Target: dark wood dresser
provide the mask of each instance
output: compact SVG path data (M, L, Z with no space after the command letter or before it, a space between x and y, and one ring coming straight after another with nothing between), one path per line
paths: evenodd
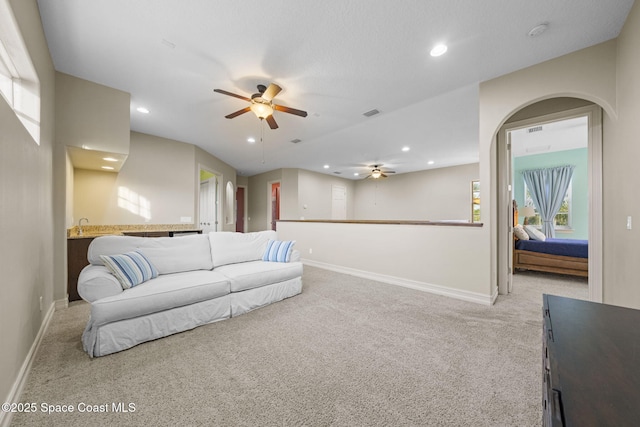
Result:
M543 426L618 426L640 426L640 310L625 308L544 294L543 321Z

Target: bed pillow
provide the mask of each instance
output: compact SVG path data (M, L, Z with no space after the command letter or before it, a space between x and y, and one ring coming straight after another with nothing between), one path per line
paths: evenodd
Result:
M295 241L285 241L269 240L264 254L262 259L263 261L278 262L290 262L291 254Z
M525 225L524 229L529 236L531 240L545 241L546 240L546 236L536 228L535 227L530 225Z
M513 232L517 239L522 240L529 240L529 236L525 230L524 229L522 225L518 224L514 227Z
M116 255L101 255L100 257L104 264L117 279L125 290L133 287L158 276L158 271L142 253L137 251Z

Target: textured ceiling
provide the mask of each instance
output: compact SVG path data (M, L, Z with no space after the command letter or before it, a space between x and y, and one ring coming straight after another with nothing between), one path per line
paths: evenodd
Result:
M45 32L56 70L131 93L131 130L195 144L236 168L244 176L284 167L296 167L353 178L353 173L372 163L382 163L400 173L478 161L478 83L616 37L634 0L404 0L400 2L361 0L275 0L271 1L189 0L38 0ZM273 131L264 125L264 142L260 144L261 123L251 112L230 120L223 117L248 105L245 101L212 92L215 87L250 97L257 85L275 82L284 89L275 99L280 104L310 112L306 119L276 111L274 117L281 128ZM428 53L436 43L447 43L447 54L434 59ZM545 22L549 29L535 39L526 35L533 26ZM367 119L362 113L377 108L381 113ZM144 116L135 110L139 106L147 107L151 113ZM246 138L254 137L259 141L250 145Z

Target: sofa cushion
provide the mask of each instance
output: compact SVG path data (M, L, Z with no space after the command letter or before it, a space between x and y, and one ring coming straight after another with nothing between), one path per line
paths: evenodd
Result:
M208 236L204 235L190 235L181 237L164 237L152 238L128 236L104 236L94 239L88 248L88 261L94 265L105 265L100 258L101 255L114 255L137 250L144 254L158 270L159 274L165 274L196 270L211 270L213 266Z
M226 232L213 232L209 233L211 249L211 256L214 268L230 264L261 260L264 254L267 243L270 239L276 240L276 232L271 230L258 232L248 233Z
M281 282L298 277L302 276L303 272L303 268L302 263L298 262L288 263L277 263L261 261L254 261L237 264L231 264L216 268L214 271L221 273L230 279L231 292L237 292Z
M137 251L132 251L124 254L116 255L103 255L100 257L105 265L120 283L123 289L129 289L142 283L158 276L158 271L143 254Z
M215 298L229 294L230 290L229 279L218 272L198 270L198 271L185 272L163 275L132 288L128 289L117 295L104 298L93 302L91 306L91 319L94 324L98 325L120 320L127 319L191 304Z
M263 261L276 262L290 262L291 255L295 241L285 241L269 240L262 259Z

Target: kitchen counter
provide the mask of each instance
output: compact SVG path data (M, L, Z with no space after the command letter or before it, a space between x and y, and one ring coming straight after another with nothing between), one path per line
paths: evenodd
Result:
M202 232L193 224L151 224L147 225L143 224L133 225L92 225L88 224L82 226L82 235L80 235L78 226L67 229L67 238L72 239L93 238L108 235L141 235L141 233L161 235L169 235L181 233L193 233Z

